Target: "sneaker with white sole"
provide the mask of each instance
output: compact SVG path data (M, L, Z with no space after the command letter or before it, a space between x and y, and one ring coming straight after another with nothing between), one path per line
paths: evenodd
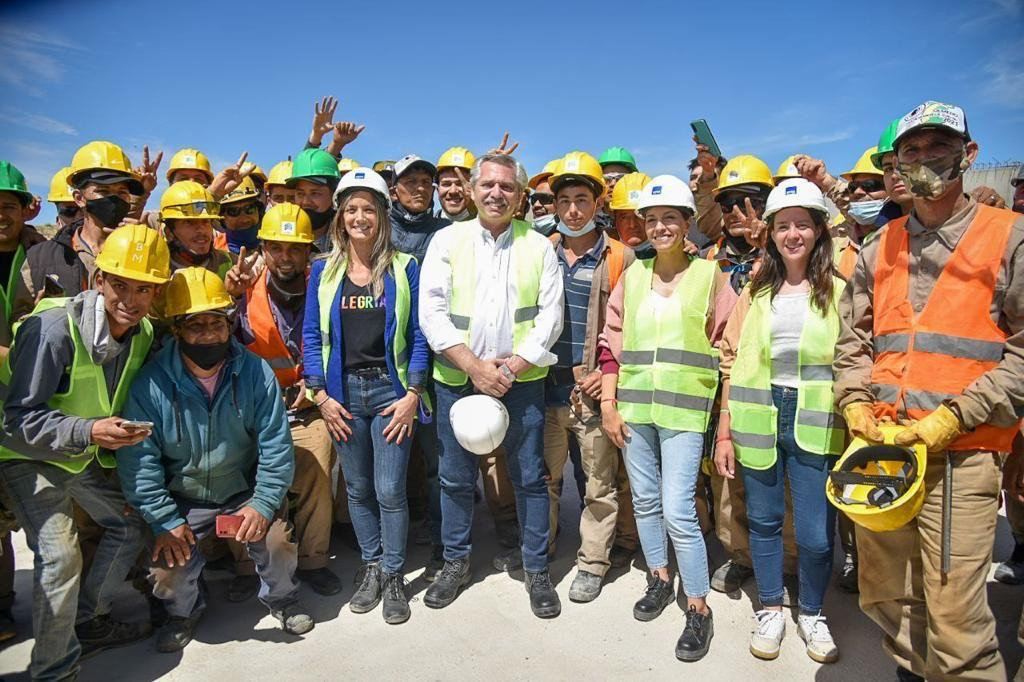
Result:
M757 658L768 660L772 660L778 657L782 641L785 635L786 621L783 611L764 610L755 612L755 628L752 634L749 650Z
M806 644L806 651L810 658L820 663L832 663L838 659L839 652L827 625L825 617L821 615L808 615L800 614L798 618L798 633Z

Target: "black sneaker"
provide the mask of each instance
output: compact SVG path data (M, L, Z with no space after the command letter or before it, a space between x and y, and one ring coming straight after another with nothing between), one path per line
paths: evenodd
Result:
M559 598L550 580L549 571L546 569L537 573L525 572L525 587L529 594L531 608L535 616L539 618L553 618L559 616L561 608Z
M199 620L198 616L186 618L170 616L157 633L156 640L156 648L159 653L174 653L182 650L192 639L195 627Z
M326 596L336 594L342 590L342 582L338 576L325 566L317 569L298 569L295 574L297 579L307 584L318 594Z
M678 660L689 662L698 661L707 654L713 634L713 614L710 609L706 615L696 611L695 607L690 606L685 615L686 621L684 629L677 643L675 652Z
M712 574L710 587L718 592L727 593L735 592L741 589L744 582L753 576L753 569L738 563L731 559L729 559Z
M127 645L148 637L153 632L149 622L126 623L113 620L109 615L102 615L76 625L75 632L81 646L81 658L84 659L105 650Z
M917 675L909 670L902 667L897 667L896 676L898 682L924 682L925 678Z
M227 600L231 602L238 603L246 601L254 596L259 592L260 586L260 579L258 575L236 575L229 583L227 591Z
M675 601L675 596L673 584L673 579L665 581L652 577L644 594L634 605L633 614L635 619L644 622L651 621L658 617L668 605Z
M511 549L520 547L520 535L518 523L514 520L500 521L495 520L495 525L497 538L500 546Z
M849 593L855 594L859 592L858 577L858 566L856 558L851 555L846 555L843 565L836 580L836 587L842 591Z
M444 565L443 553L444 549L442 545L434 545L432 548L431 557L427 562L422 577L427 582L433 582L437 575Z
M1011 557L1006 561L999 564L995 570L994 575L995 579L1005 584L1016 585L1024 583L1024 544L1016 543Z
M502 550L492 559L492 564L496 570L504 572L512 572L523 568L522 555L521 549L518 546L514 548Z
M411 614L407 595L405 591L406 582L400 573L384 574L383 597L383 604L382 609L385 622L389 624L399 624L407 621Z
M424 595L424 602L428 607L437 609L446 607L455 600L462 588L468 585L472 579L471 569L468 556L446 562Z
M0 642L6 641L17 637L17 628L10 609L4 609L0 611Z
M382 573L378 563L374 562L364 565L357 574L358 586L349 603L350 610L355 613L365 613L375 608L381 599L382 587Z

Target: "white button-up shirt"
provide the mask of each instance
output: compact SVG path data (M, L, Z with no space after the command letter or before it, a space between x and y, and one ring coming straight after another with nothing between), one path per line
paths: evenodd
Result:
M496 239L474 218L475 232L475 287L474 318L471 323L469 349L480 359L505 358L513 354L513 316L518 304L516 268L512 253L513 231L511 226ZM464 333L455 328L449 316L452 279L450 255L456 234L456 223L437 232L430 243L420 271L419 290L419 324L431 348L438 353L464 342ZM561 333L563 321L563 286L561 273L553 248L548 243L545 250L534 326L515 353L531 364L542 367L553 365L557 356L549 351Z

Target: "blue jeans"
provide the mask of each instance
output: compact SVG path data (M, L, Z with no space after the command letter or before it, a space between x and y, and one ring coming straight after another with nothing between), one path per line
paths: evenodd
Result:
M432 422L425 424L417 422L415 437L424 461L424 474L427 499L427 512L432 545L442 546L441 527L440 486L438 469L439 465L438 454L437 417L435 413ZM437 404L435 392L432 385L426 388L435 410Z
M547 551L549 532L549 499L545 477L546 471L543 455L544 405L544 380L527 382L516 382L501 400L509 414L509 426L502 444L506 452L508 473L515 492L516 511L522 532L522 552L524 569L530 573L546 570L548 563ZM453 404L460 398L474 393L472 383L459 387L436 384L439 446L439 470L441 487L442 529L445 560L452 560L469 556L472 548L471 539L475 487L479 469L479 457L463 449L455 438L448 415Z
M710 590L707 553L703 535L700 529L696 509L696 486L703 450L704 434L667 429L651 424L629 424L625 452L625 461L632 494L638 534L648 567L652 569L664 568L669 565L666 535L671 538L686 596L693 598L704 598Z
M807 452L797 445L794 434L797 393L795 389L772 386L773 401L778 411L777 440L777 460L771 468L764 470L741 467L746 495L750 551L761 603L765 606L780 606L783 598L783 553L782 530L785 514L785 475L788 479L792 498L794 527L798 551L799 601L802 612L817 614L821 610L833 563L833 537L837 511L827 500L825 493L826 479L837 458Z
M345 373L346 408L354 418L348 423L352 430L347 442L336 443L345 477L350 515L364 562L379 562L384 573L401 573L405 563L409 516L406 482L410 449L414 434L407 434L400 445L393 441L388 444L382 432L393 417L383 416L379 413L398 399L387 371L382 368L379 372Z
M13 460L0 464L0 481L5 487L16 517L26 534L27 544L34 554L33 615L34 645L31 656L30 671L33 679L57 679L77 673L81 649L74 631L75 625L109 613L114 593L122 583L145 545L145 526L137 514L124 515L125 502L117 478L94 463L77 476L49 463ZM82 564L72 502L77 502L104 531L88 574L81 576Z

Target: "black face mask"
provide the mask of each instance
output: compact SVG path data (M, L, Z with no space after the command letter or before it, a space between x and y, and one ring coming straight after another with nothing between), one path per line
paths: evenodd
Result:
M102 227L110 229L117 227L128 214L131 209L131 205L119 196L113 195L100 198L86 200L85 211L91 215Z
M181 349L185 356L202 369L205 370L210 370L224 360L230 347L230 339L222 343L202 344L191 344L180 338L179 342Z
M323 211L319 211L307 210L306 212L311 220L313 231L318 231L327 226L333 217L334 211L330 209Z

